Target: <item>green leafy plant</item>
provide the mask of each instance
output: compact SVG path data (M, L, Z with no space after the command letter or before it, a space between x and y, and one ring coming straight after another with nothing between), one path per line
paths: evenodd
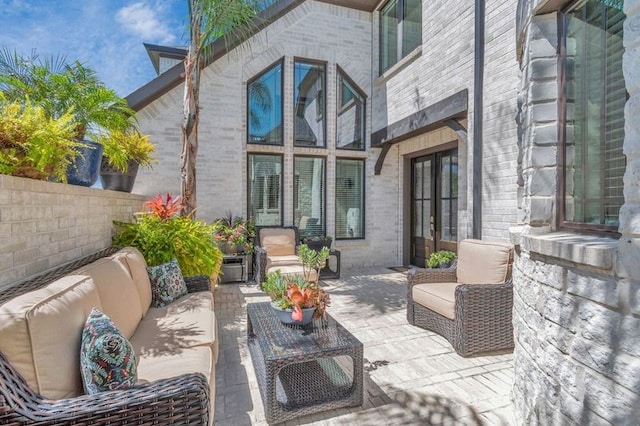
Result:
M213 224L214 228L214 238L222 247L228 244L236 247L241 246L246 253L251 253L253 250L253 239L255 236L255 226L251 220L246 220L240 216L234 217L232 213L228 212L226 216L215 220Z
M298 255L303 265L304 277L310 281L312 276L311 271L315 271L315 282L317 283L320 274L320 270L326 266L326 263L330 255L330 251L328 247L323 247L319 252L310 248L305 244L303 244L298 247Z
M98 142L104 146L103 156L110 166L124 173L128 172L129 162L134 162L144 167L150 167L154 160L152 156L155 150L154 146L149 140L149 136L140 134L139 131L130 129L125 131L116 130L108 133L98 138Z
M131 120L135 118L135 112L128 106L127 102L101 81L94 70L77 61L68 64L65 56L41 58L34 51L28 56L24 56L5 48L0 51L0 87L9 101L24 102L27 98L33 104L42 108L46 116L55 119L62 117L72 111L75 137L82 140L87 132L94 139L98 138L103 132L124 131L132 126Z
M66 171L68 166L79 153L76 149L80 144L72 139L74 130L73 119L73 114L67 113L55 119L48 117L42 107L32 105L28 100L21 102L2 102L2 95L0 91L0 173L35 179L45 180L52 178L61 182L66 182Z
M457 258L454 252L446 250L441 250L435 252L430 255L427 261L427 267L432 268L444 267L449 265Z
M171 204L178 202L169 197L163 208L152 208L151 212L145 214L132 223L115 222L116 230L113 240L113 244L119 246L132 246L138 248L144 256L148 265L153 266L168 262L173 258L177 259L184 276L203 275L214 277L219 273L222 262L222 255L212 238L213 226L201 221L195 220L188 216L181 217L177 214L179 210L170 215L165 213L172 211Z

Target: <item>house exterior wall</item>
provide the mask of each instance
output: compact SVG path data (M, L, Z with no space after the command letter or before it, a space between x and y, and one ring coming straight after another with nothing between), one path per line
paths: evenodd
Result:
M401 265L406 257L405 226L404 169L404 157L432 145L433 141L448 142L458 137L448 129L436 130L433 135L402 143L390 149L380 175L373 174L380 149L370 147L371 133L408 116L461 90L467 89L470 95L468 123L469 143L459 145L459 238L471 237L472 138L473 126L474 2L423 2L423 44L381 77L378 73L378 12L370 13L308 0L262 30L243 47L234 50L204 69L200 91L202 112L199 127L199 151L197 161L198 218L212 220L229 212L247 215L247 153L279 153L284 157L283 224L293 224L293 155L318 155L327 157L326 204L326 233L335 236L335 166L337 157L365 159L365 238L360 240L336 240L333 246L342 251L342 268L347 269L378 265ZM513 54L504 54L504 49L513 52L515 0L505 0L487 5L484 99L483 235L490 239L508 239L508 227L517 222L515 171L517 157L515 115L518 68ZM141 171L136 182L135 192L151 195L160 192L179 193L180 124L183 87L176 87L138 112L139 126L158 146L159 164L151 171ZM302 148L293 146L293 58L327 61L327 148ZM246 145L246 82L284 56L284 147ZM366 94L366 151L336 150L336 83L338 65Z
M515 380L512 394L515 404L516 422L522 424L636 424L640 415L640 250L640 124L637 119L640 113L640 34L637 24L640 20L640 0L625 0L624 52L623 69L629 98L626 105L624 151L627 163L624 181L625 202L620 213L619 238L559 232L556 219L558 128L558 17L556 13L535 16L533 11L542 1L520 2L525 18L521 35L523 40L522 73L519 97L521 109L517 119L521 124L520 180L522 184L520 203L525 226L512 229L513 240L518 246L514 274Z

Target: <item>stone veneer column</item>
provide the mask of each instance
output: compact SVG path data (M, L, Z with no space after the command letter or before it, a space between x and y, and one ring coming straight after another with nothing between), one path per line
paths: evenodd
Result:
M626 106L624 152L627 157L627 168L624 180L625 203L620 213L620 239L559 232L555 220L557 183L558 115L558 54L557 13L533 17L533 10L542 0L524 1L520 5L529 10L522 30L523 54L520 62L522 75L519 99L519 172L521 217L525 226L512 230L512 238L518 247L514 271L514 328L515 333L513 397L517 424L636 424L640 418L640 119L640 0L625 0L624 67L626 84L630 97Z

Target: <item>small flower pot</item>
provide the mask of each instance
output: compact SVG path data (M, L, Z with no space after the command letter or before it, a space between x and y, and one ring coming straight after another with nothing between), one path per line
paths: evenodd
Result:
M296 321L292 319L292 309L283 309L279 307L273 303L271 303L272 308L276 316L282 323L290 325L305 325L309 324L313 320L313 316L315 312L316 308L315 307L302 309L303 315L302 321Z
M110 165L107 159L103 158L102 164L100 170L100 176L103 189L130 193L133 189L139 166L138 162L129 161L128 165L128 169L126 173L124 173Z

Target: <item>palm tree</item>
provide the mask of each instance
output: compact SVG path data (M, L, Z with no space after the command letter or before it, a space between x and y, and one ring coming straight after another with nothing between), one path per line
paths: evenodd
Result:
M190 43L187 55L184 61L185 71L185 77L182 132L182 148L180 165L181 177L181 198L185 207L182 214L187 215L193 215L196 207L196 159L198 148L199 98L200 74L203 66L212 55L213 41L218 38L233 35L241 40L249 34L254 25L253 21L259 8L256 0L188 0Z

